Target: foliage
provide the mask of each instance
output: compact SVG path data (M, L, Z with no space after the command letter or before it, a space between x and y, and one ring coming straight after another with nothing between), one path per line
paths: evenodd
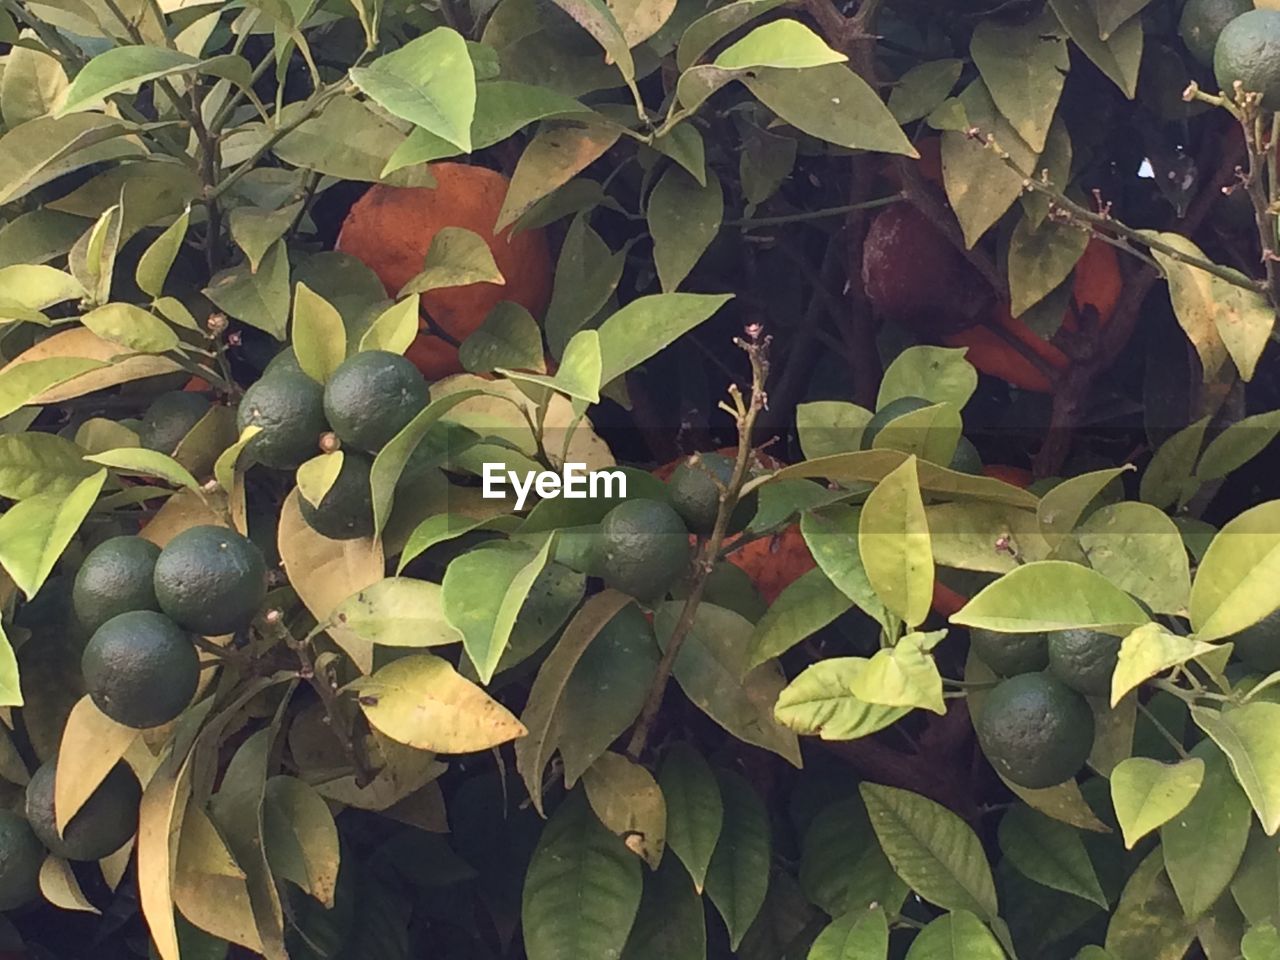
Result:
M1280 295L1274 114L1247 88L1219 91L1175 0L0 0L0 884L2 950L80 956L87 943L109 956L528 960L1268 957L1280 951L1280 500L1269 499L1280 427L1274 335ZM71 602L80 568L114 536L165 546L238 535L235 571L179 577L183 614L145 616L183 650L192 637L200 679L173 722L135 730L173 677L128 676L138 710L107 707L81 665L97 595ZM1119 642L1106 693L1086 697L1053 680L1089 759L1061 783L1014 782L1022 763L992 768L973 732L988 698L1016 716L1016 692L975 650L1077 630ZM107 857L74 862L46 852L16 811L59 840L110 776L142 785L136 835ZM626 493L480 495L486 463L520 475L578 464L627 481ZM397 211L359 239L341 223L370 183Z

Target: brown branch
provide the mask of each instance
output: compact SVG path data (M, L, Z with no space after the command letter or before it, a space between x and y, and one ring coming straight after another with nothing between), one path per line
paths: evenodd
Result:
M1069 454L1072 437L1081 420L1081 413L1097 379L1112 363L1129 342L1140 318L1142 305L1159 276L1157 269L1145 264L1125 278L1120 299L1111 319L1097 330L1092 343L1065 344L1074 362L1055 390L1051 418L1045 441L1034 459L1033 471L1037 477L1054 476L1060 471ZM1202 224L1222 195L1223 188L1233 182L1243 147L1234 143L1219 157L1215 170L1190 206L1187 215L1179 225L1184 235L1192 235ZM1222 142L1222 138L1210 136L1209 141L1215 149Z

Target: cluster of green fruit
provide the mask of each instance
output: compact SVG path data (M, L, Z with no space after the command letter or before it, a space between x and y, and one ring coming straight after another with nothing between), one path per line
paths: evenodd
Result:
M1253 0L1188 0L1181 13L1179 28L1183 40L1195 59L1206 66L1212 67L1221 91L1229 97L1234 95L1234 84L1239 82L1245 92L1262 94L1262 109L1272 112L1280 108L1280 10L1256 9Z
M200 662L192 637L230 635L247 628L259 611L267 594L267 568L258 546L232 530L214 526L196 526L177 535L162 549L139 536L121 536L104 541L87 555L75 578L72 593L74 615L89 637L80 662L87 692L100 711L117 722L140 730L173 721L190 702L198 686Z
M245 450L260 464L273 469L293 470L321 452L341 447L343 459L337 476L319 504L301 498L302 518L319 533L332 539L354 539L372 535L374 526L370 474L374 456L424 408L429 400L428 384L414 365L400 355L378 349L357 353L340 364L323 386L301 369L293 349L286 349L269 363L260 379L247 390L238 407L237 422L240 432L251 426L259 429ZM414 470L412 461L406 473Z
M1003 679L989 692L974 721L981 747L993 765L1008 781L1027 788L1044 788L1064 782L1081 770L1093 747L1094 718L1086 697L1109 698L1121 647L1121 638L1086 628L1039 633L1009 634L977 628L970 631L971 652ZM1280 610L1230 638L1235 657L1246 667L1266 674L1280 669Z
M609 586L645 601L660 600L688 570L693 550L690 534L707 535L713 531L722 501L722 497L733 477L734 459L719 453L700 453L677 465L667 482L668 502L644 498L628 500L611 509L601 521L599 537L595 540L591 568ZM732 535L744 529L756 512L756 497L749 495L737 502L725 533Z

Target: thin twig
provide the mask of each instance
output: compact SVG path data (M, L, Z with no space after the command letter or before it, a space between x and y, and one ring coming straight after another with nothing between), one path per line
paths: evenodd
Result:
M749 398L745 400L736 384L731 385L729 391L736 410L738 425L738 450L732 475L723 492L712 534L700 543L692 586L654 675L646 700L627 747L627 755L637 761L643 754L664 697L676 659L692 627L717 556L727 533L730 518L737 505L742 486L746 482L753 457L752 436L756 419L767 403L766 386L769 368L768 358L769 338L761 336L760 327L754 325L747 330L747 340L735 339L735 343L747 352L752 368L752 381Z

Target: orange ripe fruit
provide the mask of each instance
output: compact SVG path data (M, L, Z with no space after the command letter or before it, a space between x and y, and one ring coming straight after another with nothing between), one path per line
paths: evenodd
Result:
M361 260L377 275L392 297L423 269L425 257L438 231L445 227L460 227L476 233L487 242L505 284L479 283L433 290L421 295L421 313L460 343L480 327L494 305L505 300L517 302L539 318L549 302L554 272L549 248L542 230L528 230L511 237L509 228L496 235L493 229L510 183L502 174L486 168L459 163L435 163L430 168L438 184L433 188L401 188L375 184L354 204L343 223L335 248ZM431 380L462 372L455 346L427 332L423 331L405 355Z
M746 572L766 603L772 604L789 585L816 566L798 525L792 524L773 536L753 541L728 554L727 560Z

